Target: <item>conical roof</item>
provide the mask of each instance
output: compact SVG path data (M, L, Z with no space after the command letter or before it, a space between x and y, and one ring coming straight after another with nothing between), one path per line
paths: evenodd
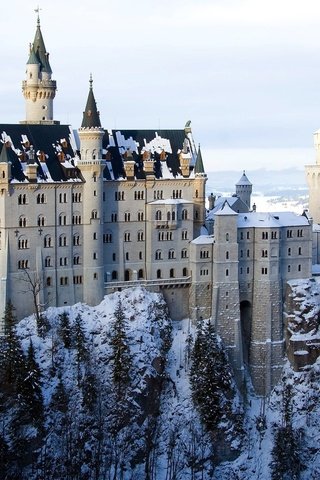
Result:
M41 30L40 25L40 20L38 16L36 33L35 34L33 45L33 49L38 60L41 66L41 71L51 74L52 72L49 61L49 55L46 50Z
M194 170L195 174L204 174L205 172L202 157L200 146L199 144L199 146L196 161Z
M10 161L6 145L4 144L2 144L2 149L0 155L0 163L11 163L11 161Z
M85 110L83 113L83 118L81 126L81 128L97 128L101 127L101 125L100 118L95 99L93 92L92 84L93 82L91 75L90 77L90 82L89 80L90 85L87 102L86 105Z
M221 208L216 212L215 211L215 216L221 216L234 215L238 215L230 206L227 200L225 200Z
M237 183L236 186L240 186L245 185L251 186L252 184L248 179L245 173L245 171L243 171L243 174Z

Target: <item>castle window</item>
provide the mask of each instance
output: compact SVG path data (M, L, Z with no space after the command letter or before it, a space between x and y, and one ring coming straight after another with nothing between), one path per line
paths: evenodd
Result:
M157 199L163 199L163 191L159 190L155 190L157 191L154 191L154 197L155 201Z
M188 218L188 213L187 209L183 209L182 212L182 220L187 220Z
M155 216L155 220L160 220L161 222L162 216L162 212L159 210L157 210Z
M83 200L82 199L81 193L72 193L72 202L75 203L79 203Z
M184 277L188 276L188 271L186 267L184 267L182 272L182 276Z
M59 240L59 247L66 246L67 246L67 239L66 235L60 235Z
M18 205L23 205L27 204L27 199L26 194L20 194L18 197Z
M97 240L97 234L95 231L93 234L93 240Z
M97 192L95 189L93 192L93 196L97 197L95 196L97 196Z
M175 251L172 249L170 249L168 253L168 259L175 259Z
M250 268L248 266L246 271L248 275L250 272Z
M157 279L161 279L161 271L159 268L157 271Z
M229 276L229 269L226 269L225 272L226 277Z
M170 269L170 275L169 273L170 278L174 278L175 277L175 273L173 268Z
M79 255L75 255L73 258L73 264L75 265L79 265L80 263L80 257Z
M68 262L68 261L67 257L60 257L59 264L60 262L60 266L67 266Z
M79 214L74 214L72 217L72 224L75 225L81 224L81 215Z
M116 259L116 253L113 253L112 255L112 259L115 263Z
M126 251L125 256L126 261L129 261L129 252L127 252Z
M144 233L143 231L139 231L137 235L137 238L138 242L144 241Z
M142 212L138 212L138 221L144 221L144 213Z
M251 232L247 231L246 236L247 239L250 239L250 233Z
M60 277L60 284L61 286L65 286L68 285L68 277Z
M198 190L196 189L195 193L195 197L198 198L199 194Z
M131 236L130 232L125 232L124 237L124 241L126 242L130 242L131 240Z
M262 232L262 238L263 240L267 240L268 238L268 232Z
M52 285L52 281L51 277L47 277L46 280L46 286L48 286L48 287Z
M291 271L291 267L289 264L287 268L288 273L292 272Z
M251 257L250 256L250 251L248 248L247 253L247 258Z
M229 233L226 233L226 234L225 238L228 243L229 240Z
M95 252L93 252L93 260L96 260L97 258L97 253Z
M80 235L78 234L74 234L73 239L73 246L79 246L80 244Z
M169 210L167 213L167 221L170 221L171 219L171 213Z
M263 258L267 258L268 256L268 251L266 250L262 250L262 256Z
M37 221L37 225L40 226L45 226L45 217L43 215L39 215Z
M18 248L19 250L23 249L27 249L29 248L28 243L28 239L27 239L24 237L19 237L18 242Z
M187 249L182 249L181 252L181 258L186 258L188 257L188 253Z
M298 267L298 272L301 272L301 264L299 264Z
M287 230L287 238L292 238L292 230Z
M157 250L155 253L155 260L162 260L162 252L161 250Z
M118 272L116 271L112 271L112 280L117 280L118 278Z
M111 222L117 222L117 214L116 213L112 213L111 216Z
M103 234L103 242L106 243L112 243L112 233L107 233Z
M240 256L242 259L243 255L243 250L240 250Z
M66 225L67 222L67 218L65 214L63 213L62 212L59 216L59 224L60 226L65 225Z
M240 268L240 274L244 273L243 272L243 268L241 266Z
M229 258L229 253L230 252L226 251L226 260L230 259Z
M98 280L98 274L95 272L93 275L93 280Z
M291 256L291 248L288 248L288 256Z
M268 273L268 268L266 267L262 267L261 271L262 275L267 275Z
M50 267L52 266L51 257L49 257L49 256L45 258L45 267Z
M59 196L59 203L66 203L67 201L67 194L65 193L60 193Z
M124 192L122 191L120 192L115 192L115 200L118 201L123 201L124 199Z
M244 239L244 235L243 232L240 232L240 240L243 240Z
M201 250L200 253L200 259L209 258L209 250L204 249L206 250Z
M73 284L82 284L82 276L80 275L75 275L77 276L73 276Z
M129 281L130 279L130 275L131 277L130 272L130 270L125 270L124 279L125 281Z
M277 239L277 232L276 231L272 231L271 234L271 238L273 239Z
M52 247L52 237L50 235L46 235L44 238L44 248L48 248Z
M29 267L29 261L27 260L19 260L18 263L18 269L28 269Z
M130 213L128 212L126 212L124 216L124 218L125 222L129 222L131 217Z
M26 222L26 217L22 215L22 216L19 217L19 227L26 227L27 221Z
M302 255L302 247L298 247L298 255Z
M143 252L139 251L139 260L142 260L143 258Z
M92 210L91 215L91 219L96 219L98 218L98 214L97 210Z
M144 191L135 191L134 194L134 199L137 200L143 200L144 198Z
M303 237L303 230L302 229L298 229L297 234L298 237Z
M182 230L181 236L182 240L187 240L188 238L188 231L186 230Z
M143 279L144 278L144 274L143 269L139 269L138 274L138 279Z
M44 193L39 193L37 196L36 202L38 203L36 204L45 204L46 202L46 197Z

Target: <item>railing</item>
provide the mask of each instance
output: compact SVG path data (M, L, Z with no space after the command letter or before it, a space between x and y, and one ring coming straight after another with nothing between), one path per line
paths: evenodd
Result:
M188 277L176 278L164 279L148 280L142 279L138 280L120 281L115 281L105 282L104 286L108 289L136 287L137 286L148 287L155 286L186 285L191 285L191 276Z

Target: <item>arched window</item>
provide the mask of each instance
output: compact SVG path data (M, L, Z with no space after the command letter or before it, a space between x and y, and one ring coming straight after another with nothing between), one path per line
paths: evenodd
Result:
M51 277L47 277L46 281L46 285L49 286L53 285L52 284L52 280Z
M131 240L131 236L130 232L125 232L124 235L124 241L126 242L130 242Z
M175 257L175 251L172 249L170 249L168 253L168 259L174 259Z
M188 231L186 230L182 230L182 232L181 236L182 240L187 240L188 238Z
M26 217L22 215L19 218L19 227L26 227L27 222L26 221Z
M187 209L183 209L182 212L182 220L187 220L188 216L188 212Z
M139 231L137 235L137 239L139 242L144 241L144 233L143 231Z
M26 194L20 194L18 197L18 203L19 205L23 205L27 204L27 199Z
M50 235L46 235L44 238L44 248L48 248L52 247L52 237Z
M181 258L187 258L188 254L187 248L186 250L185 248L181 250Z
M21 236L20 238L19 236L18 243L18 248L19 250L24 249L28 249L28 239L25 237Z
M167 213L167 221L170 221L171 219L171 213L169 210Z
M37 204L45 204L46 202L46 197L44 193L39 193L37 196Z
M52 266L51 257L47 256L45 259L45 267L50 267Z
M159 268L157 271L157 279L161 279L161 271Z
M67 221L67 218L65 213L61 213L59 216L59 224L60 226L65 225L66 225Z
M175 221L175 211L173 211L171 215L172 222L173 221Z
M138 274L138 279L143 279L144 278L144 274L143 269L139 269Z
M59 247L67 246L67 239L66 235L60 235L59 240Z
M155 219L157 220L161 220L162 218L162 214L160 210L157 210L156 212Z
M40 226L45 226L45 217L43 215L39 215L37 221L37 225Z
M97 210L92 210L91 215L91 219L96 219L98 218L98 214Z
M142 212L138 212L138 221L144 221L144 213Z
M226 260L230 259L229 258L229 251L226 251Z
M155 260L162 260L162 252L161 250L157 250L155 253Z
M125 273L124 278L125 276L124 280L126 281L129 281L130 279L130 270L125 270Z
M73 235L73 246L79 246L80 244L80 235L77 233Z
M189 276L188 275L188 271L186 267L184 267L183 270L183 277Z
M175 273L173 268L171 268L170 271L170 278L174 278L175 277Z
M229 239L229 233L226 233L226 240L228 243Z
M124 217L124 221L126 222L130 222L131 216L130 212L125 212Z
M113 272L112 270L112 280L117 280L118 278L118 272L114 270Z

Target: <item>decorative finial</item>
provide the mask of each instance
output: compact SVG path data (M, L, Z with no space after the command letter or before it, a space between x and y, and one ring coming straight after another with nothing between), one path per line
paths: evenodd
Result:
M92 78L92 73L90 73L90 80L89 78L90 89L92 90L93 79Z
M34 11L38 14L37 17L37 26L40 26L40 20L39 13L40 15L40 10L42 10L39 6L39 4L36 9Z

